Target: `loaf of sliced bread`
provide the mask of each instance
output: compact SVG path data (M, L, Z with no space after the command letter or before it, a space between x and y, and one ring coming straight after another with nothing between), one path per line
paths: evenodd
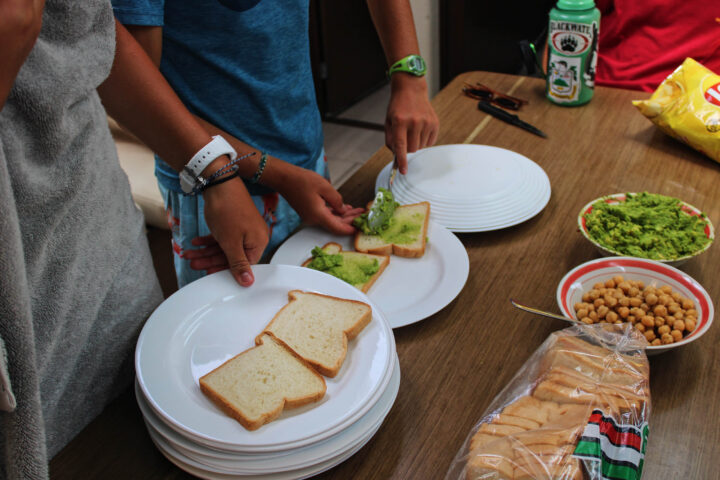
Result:
M423 256L425 252L430 208L430 202L421 202L415 204L401 205L397 207L387 229L382 231L380 235L371 235L358 231L355 236L354 247L359 252L388 255L392 254L402 257L414 258Z
M237 355L199 379L201 391L227 414L234 418L248 430L255 430L278 417L284 409L292 408L320 400L326 392L325 380L308 364L280 342L269 335L260 335L256 340L257 345Z
M335 276L351 284L362 291L367 292L388 265L390 260L389 255L380 255L351 251L345 251L339 243L331 242L324 245L321 249L326 253L332 255L340 254L343 258L343 263L342 268L337 270L333 268L321 271ZM363 263L373 262L371 261L377 261L378 270L365 281L359 283L347 280L341 272L344 268L348 270L351 277L363 268ZM313 256L304 262L302 266L307 267L313 260Z
M296 290L289 292L289 303L281 309L263 331L278 339L315 368L321 374L332 378L337 375L346 357L348 340L357 336L373 317L371 307L363 302Z

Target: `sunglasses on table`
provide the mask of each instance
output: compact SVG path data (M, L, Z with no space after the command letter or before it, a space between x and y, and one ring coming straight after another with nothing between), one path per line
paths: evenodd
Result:
M519 110L521 106L527 104L527 100L522 99L504 94L496 91L480 83L472 85L466 83L463 89L464 94L469 97L478 100L490 102L507 109L514 110Z

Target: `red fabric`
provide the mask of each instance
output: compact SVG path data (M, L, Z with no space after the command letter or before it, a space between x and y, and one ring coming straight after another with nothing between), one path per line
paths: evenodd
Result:
M691 57L714 72L720 74L720 0L595 0L601 12L599 55L596 76L596 84L601 85L647 91L653 91L687 57Z

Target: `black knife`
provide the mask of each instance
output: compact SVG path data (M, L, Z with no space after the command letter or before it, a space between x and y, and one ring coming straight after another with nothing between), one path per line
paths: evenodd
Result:
M478 104L478 109L512 125L514 125L519 127L544 138L548 137L545 133L532 125L519 119L517 115L512 114L498 107L496 107L485 101L480 101Z

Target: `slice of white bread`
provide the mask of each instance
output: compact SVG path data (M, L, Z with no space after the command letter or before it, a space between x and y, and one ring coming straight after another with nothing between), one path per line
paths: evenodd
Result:
M269 335L261 335L256 340L257 345L237 355L199 379L201 391L227 414L234 418L248 430L255 430L277 418L285 408L292 408L320 400L325 395L326 387L325 380L309 365L290 350Z
M316 369L321 374L332 378L337 375L346 357L348 340L356 337L370 321L372 317L372 308L363 302L296 290L291 290L289 294L289 303L282 308L265 328L263 332L271 335L282 342Z
M395 224L390 226L390 231L409 222L420 223L421 227L418 231L410 233L411 241L407 243L389 243L379 235L369 235L359 231L355 234L354 248L359 252L388 255L393 254L402 257L414 258L423 256L425 252L427 237L428 224L430 213L430 202L421 202L415 204L401 205L397 207L391 220Z
M378 271L370 277L366 282L352 285L366 293L382 273L389 263L390 259L390 255L380 255L343 250L340 244L333 242L329 242L322 247L322 250L329 254L338 254L342 255L345 262L350 263L356 262L360 259L376 259L378 262ZM314 259L311 257L304 262L301 266L305 267ZM331 272L325 272L331 274Z

